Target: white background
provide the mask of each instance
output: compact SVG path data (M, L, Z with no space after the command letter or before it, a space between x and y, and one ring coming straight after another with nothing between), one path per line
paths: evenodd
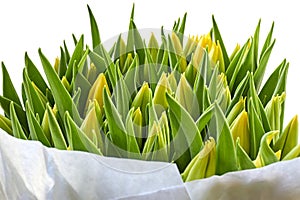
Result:
M267 75L285 58L290 62L287 90L285 125L296 114L300 113L299 97L298 93L300 84L300 68L299 25L300 13L297 1L263 1L255 0L249 1L217 0L195 1L190 0L186 1L172 0L168 1L158 0L148 1L144 0L128 1L124 0L96 1L62 0L40 1L35 0L19 1L14 0L6 1L0 0L0 60L4 62L20 94L21 88L22 70L24 66L24 56L25 50L41 70L41 66L37 51L40 46L46 55L53 63L56 56L60 54L59 47L65 39L70 49L73 45L71 34L74 33L78 38L83 32L87 43L91 46L91 40L88 13L85 5L89 4L98 22L102 42L118 34L127 31L132 4L136 3L135 22L139 28L160 28L162 24L167 29L171 29L174 21L188 11L186 34L194 35L207 33L211 27L211 16L214 14L230 55L236 43L242 44L253 34L258 21L261 17L261 45L264 40L272 22L275 21L274 37L277 39L268 67Z

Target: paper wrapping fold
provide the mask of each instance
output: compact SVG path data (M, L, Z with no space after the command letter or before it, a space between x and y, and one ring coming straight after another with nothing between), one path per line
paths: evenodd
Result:
M20 199L24 200L31 199L120 199L127 200L131 199L135 200L140 199L144 200L149 199L213 199L230 200L235 199L248 200L270 199L274 200L289 199L293 200L300 199L300 158L289 161L279 162L262 168L228 173L222 176L215 176L205 179L189 182L184 184L181 179L180 175L175 164L103 157L83 152L69 151L61 151L51 148L46 148L38 142L21 140L12 137L0 130L0 199Z
M93 199L116 199L120 198L127 199L157 199L160 195L166 198L179 199L190 199L175 164L164 163L160 162L149 162L125 159L109 158L83 152L69 151L62 151L42 146L39 142L20 140L12 137L0 130L0 199L20 199L24 200L31 199Z
M295 200L300 199L300 158L289 161L283 161L261 168L228 173L222 176L215 176L205 179L185 183L187 189L192 199L205 199L232 200L236 199L241 200Z

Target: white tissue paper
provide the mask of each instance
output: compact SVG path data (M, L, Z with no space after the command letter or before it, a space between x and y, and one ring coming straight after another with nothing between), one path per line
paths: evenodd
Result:
M14 138L1 130L0 132L0 199L6 199L13 200L17 199L26 200L36 199L40 200L47 199L127 199L183 199L231 199L300 199L300 159L295 159L291 161L281 162L259 169L250 170L228 173L222 176L214 176L210 178L184 183L175 164L156 162L143 161L105 157L83 152L71 151L61 151L56 149L44 147L41 143L33 141L27 141Z

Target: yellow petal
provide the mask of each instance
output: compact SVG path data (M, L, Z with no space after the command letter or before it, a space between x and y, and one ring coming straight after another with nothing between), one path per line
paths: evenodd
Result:
M250 132L249 128L248 115L246 111L242 111L238 116L231 126L231 131L233 139L236 143L237 138L240 138L240 144L248 155L250 151Z
M103 91L105 87L107 92L110 96L111 95L109 90L107 82L104 74L102 73L100 74L99 74L91 89L90 89L86 104L86 110L87 110L89 103L89 101L93 101L95 99L99 105L101 109L102 112L103 108Z

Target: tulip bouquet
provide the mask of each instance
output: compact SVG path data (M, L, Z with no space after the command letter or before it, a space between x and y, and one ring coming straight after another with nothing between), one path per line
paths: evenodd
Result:
M237 45L230 56L227 51L215 20L212 16L212 28L209 33L201 36L184 37L186 14L175 22L172 31L169 32L161 28L157 37L153 32L149 38L143 38L134 21L134 6L131 14L128 33L120 35L111 47L107 49L101 41L97 23L91 10L88 6L92 37L92 48L84 44L84 36L77 38L73 35L75 47L71 54L65 42L60 49L61 54L53 66L39 48L39 56L47 80L45 80L32 60L25 53L25 67L23 71L22 98L19 98L4 64L2 63L3 86L0 101L4 114L0 116L0 127L12 136L26 140L38 140L45 146L59 149L84 151L105 156L176 163L184 181L189 181L223 174L227 172L262 167L278 161L293 159L300 155L300 147L298 143L298 122L296 115L287 126L283 128L284 116L286 79L289 65L285 59L263 83L263 79L268 61L275 43L272 37L273 24L259 52L260 20L253 35L241 46Z

